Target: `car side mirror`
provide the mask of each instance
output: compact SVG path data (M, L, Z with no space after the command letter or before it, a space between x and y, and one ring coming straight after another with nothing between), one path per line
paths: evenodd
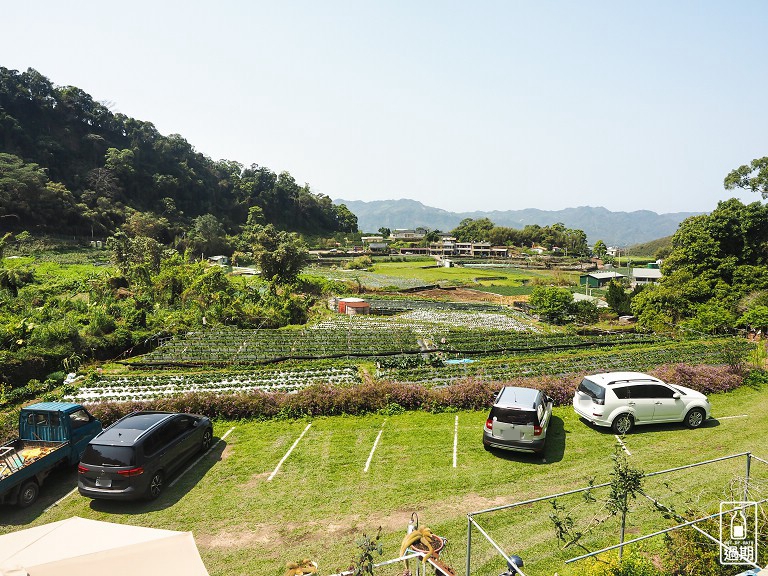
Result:
M681 398L681 394L677 392L676 391L673 395L674 400L675 399L679 399Z

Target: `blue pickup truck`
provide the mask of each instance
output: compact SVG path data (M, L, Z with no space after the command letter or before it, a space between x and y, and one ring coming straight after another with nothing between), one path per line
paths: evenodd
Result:
M59 466L75 465L91 439L102 430L101 422L92 416L82 405L63 402L42 402L21 409L19 421L19 437L0 446L0 504L16 504L21 507L29 506L37 499L40 488L50 472Z

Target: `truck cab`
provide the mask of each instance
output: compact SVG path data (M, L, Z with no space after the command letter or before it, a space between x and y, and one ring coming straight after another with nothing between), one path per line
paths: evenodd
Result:
M58 467L77 464L89 441L102 430L101 422L92 416L82 405L63 402L41 402L21 409L19 419L19 437L0 445L0 503L17 504L23 507L28 506L36 500L41 486L51 471Z

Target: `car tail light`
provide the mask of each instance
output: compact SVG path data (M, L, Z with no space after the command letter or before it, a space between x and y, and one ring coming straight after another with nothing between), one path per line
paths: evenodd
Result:
M491 431L492 431L493 427L493 420L492 418L488 418L486 421L485 426L486 430Z
M605 404L605 400L600 398L593 398L593 402L594 404L603 405Z
M136 467L131 469L117 471L118 474L122 476L129 477L136 476L140 475L144 473L143 467Z
M78 468L78 473L83 474L87 473L88 471L88 469L81 465L78 465L77 470Z
M533 429L534 431L534 436L538 436L541 435L543 430L541 426L537 425L534 425Z

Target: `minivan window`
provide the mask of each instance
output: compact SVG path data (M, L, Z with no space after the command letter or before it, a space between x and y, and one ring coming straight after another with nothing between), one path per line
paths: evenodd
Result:
M90 465L101 466L132 466L135 464L134 451L133 447L89 444L86 448L81 459L82 463Z
M527 425L538 425L539 421L536 412L528 410L523 410L507 408L492 407L490 418L495 418L499 422L510 424Z
M605 400L605 390L603 387L596 384L587 378L583 379L578 388L578 390L588 395L594 399Z

